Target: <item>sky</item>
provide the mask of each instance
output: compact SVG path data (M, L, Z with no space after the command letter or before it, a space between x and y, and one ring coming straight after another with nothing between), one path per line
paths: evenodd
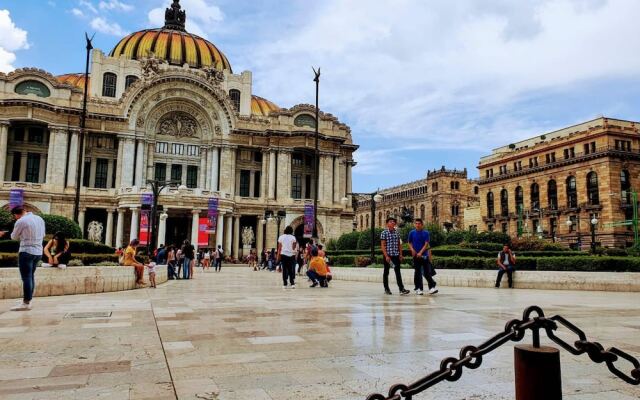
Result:
M479 158L504 145L602 116L639 121L640 117L640 0L321 0L181 0L187 15L187 30L210 40L226 54L236 74L247 69L253 73L253 92L287 108L300 103L314 104L315 94L312 66L321 67L320 107L351 127L354 140L360 147L355 154L354 191L371 191L423 178L427 171L442 167L467 169L471 178L476 178ZM55 74L84 71L84 32L95 33L94 46L108 53L123 35L138 30L161 26L170 0L0 0L0 73L23 67L38 67Z

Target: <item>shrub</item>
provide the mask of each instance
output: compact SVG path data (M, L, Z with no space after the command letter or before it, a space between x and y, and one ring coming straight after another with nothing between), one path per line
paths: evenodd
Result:
M69 248L72 254L82 253L91 254L103 254L114 253L115 249L105 245L86 240L79 239L79 240L74 239L69 241ZM0 243L0 252L18 252L19 248L19 241L9 240L2 240ZM43 246L47 244L48 241L43 241Z
M504 233L495 231L491 232L487 231L488 232L481 232L477 234L477 241L480 242L499 243L503 245L506 243L510 244L511 240L510 236Z
M526 237L516 238L512 239L511 244L511 248L515 251L568 251L568 248L558 243L553 243L533 236L531 237Z
M504 244L500 243L480 242L461 242L460 247L464 248L468 248L482 250L496 253L502 251Z
M602 271L625 272L640 272L640 259L628 257L604 257L591 256L587 257L552 257L538 259L537 270L572 271Z
M57 232L62 232L66 237L70 239L77 238L82 238L82 234L79 225L73 221L65 217L57 215L49 214L40 214L45 223L46 233L49 234L54 234Z
M351 266L355 265L355 261L358 256L350 255L344 255L340 256L335 256L331 257L332 263L337 266Z
M329 239L326 244L326 250L329 251L334 251L338 250L337 245L337 240L333 239Z
M357 248L359 238L361 233L358 231L353 231L355 232L350 232L342 235L338 238L337 243L337 250L356 250Z
M355 258L355 266L358 267L363 268L368 266L373 263L370 257L365 257L359 256Z
M9 211L5 210L4 208L0 208L0 230L3 230L10 231L13 229L13 225L15 221L15 220Z
M453 244L457 245L463 242L467 237L467 232L462 230L453 230L455 231L451 231L447 232L445 240L446 245L447 244Z
M606 256L619 257L624 257L629 255L627 251L625 249L615 248L607 248L603 251Z
M361 232L357 244L357 249L364 250L371 248L371 229ZM374 244L375 247L379 247L380 241L380 236L383 230L384 229L378 228L374 228L374 235L375 239Z
M456 248L435 248L431 250L434 257L451 257L455 256L470 257L493 257L494 254L486 251L474 249Z

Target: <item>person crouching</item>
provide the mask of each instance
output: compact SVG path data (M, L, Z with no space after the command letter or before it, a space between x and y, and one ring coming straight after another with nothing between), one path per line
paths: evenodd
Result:
M324 258L319 256L318 248L314 246L311 250L311 260L309 265L309 269L306 274L313 283L310 287L315 287L319 285L322 287L328 287L327 280L327 266L324 260Z

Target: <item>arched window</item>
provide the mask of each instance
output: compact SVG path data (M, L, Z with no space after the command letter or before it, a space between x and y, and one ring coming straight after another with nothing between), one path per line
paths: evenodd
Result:
M598 178L596 172L590 172L587 176L587 183L588 201L590 205L599 205L599 201Z
M363 230L363 216L361 215L359 219L360 230Z
M425 216L425 207L423 203L420 207L420 217L424 222Z
M540 205L540 199L539 186L536 182L531 185L531 195L530 193L531 199L531 209L539 209Z
M126 89L139 79L138 78L138 77L134 75L127 75L125 81L125 89Z
M116 97L117 76L113 73L108 72L103 75L103 84L102 95L105 97Z
M502 216L508 216L509 211L508 210L508 193L506 189L502 189L501 193L500 193L501 213Z
M577 208L578 201L577 200L577 192L576 181L575 177L571 176L566 179L567 204L567 208Z
M515 194L516 212L520 212L523 208L524 199L523 190L521 186L517 186L515 190Z
M235 110L239 112L240 108L240 103L241 93L239 90L235 89L231 89L230 91L229 89L229 96L232 104Z
M438 220L438 203L436 202L435 201L432 205L432 221L437 222Z
M557 210L558 205L557 198L557 185L555 181L556 180L550 180L548 183L547 194L548 192L548 207L552 210Z
M622 203L625 205L631 204L631 192L630 187L631 189L630 175L627 170L622 170L620 174L621 194Z
M494 216L494 196L492 192L488 192L490 193L487 193L487 214L488 218L493 218Z
M297 116L294 121L294 125L300 127L304 127L315 128L316 124L315 119L315 117L309 114L302 114L298 116Z
M479 188L480 187L476 186L474 188L474 194L477 195L479 194Z
M370 225L369 224L369 216L368 213L365 217L366 228L369 229Z

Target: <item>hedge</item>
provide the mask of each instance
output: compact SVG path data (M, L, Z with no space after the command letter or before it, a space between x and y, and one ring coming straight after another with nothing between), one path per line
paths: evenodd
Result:
M0 230L12 231L15 220L9 211L5 210L4 208L0 208Z
M448 246L432 248L432 255L435 257L481 257L493 259L497 258L498 251L490 251L477 249L463 248L459 248ZM563 257L588 256L589 254L585 252L575 251L524 251L520 252L515 252L518 260L522 257L554 257L561 256ZM343 250L345 251L328 252L330 258L346 256L370 256L370 251L364 250ZM403 256L408 258L411 257L410 251L405 249L403 252ZM376 256L382 256L381 249L376 248L375 251Z
M347 233L340 236L337 241L336 245L339 250L352 250L357 248L358 241L361 233L357 231Z
M369 230L362 231L358 240L357 245L357 249L362 250L366 250L371 248L371 229L367 229ZM378 248L380 244L380 237L383 230L380 228L374 228L374 236L375 237L374 244Z
M42 217L45 223L46 231L47 234L54 234L57 232L62 232L68 239L75 238L82 238L82 233L79 225L75 222L67 218L58 215L48 214L41 214L40 216Z
M105 261L118 262L118 257L115 253L103 254L87 254L82 253L78 254L72 254L72 259L81 259L84 265L90 265ZM18 255L15 253L0 253L0 267L17 267L17 261Z
M72 255L76 253L97 254L106 254L115 252L115 248L103 244L81 239L73 239L69 241ZM0 253L6 252L7 253L18 252L19 248L19 241L9 240L0 240ZM47 241L43 241L43 247L49 242Z

